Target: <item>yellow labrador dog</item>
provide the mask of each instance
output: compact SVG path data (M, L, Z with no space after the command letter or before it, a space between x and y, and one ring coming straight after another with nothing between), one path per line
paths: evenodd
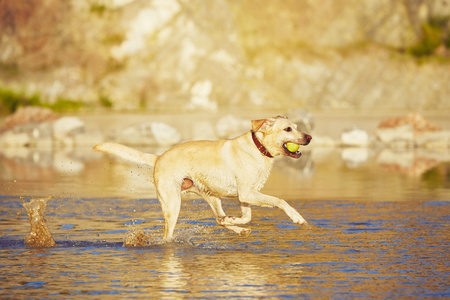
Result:
M242 236L250 235L251 230L237 226L249 223L251 219L251 210L250 205L255 205L280 208L291 218L294 223L301 224L306 223L305 219L292 207L284 200L264 194L259 192L268 178L274 161L275 156L284 155L298 159L301 155L297 145L307 145L312 139L310 135L298 131L296 125L287 118L279 116L278 117L251 121L252 130L234 139L225 139L214 141L192 141L174 146L160 156L144 153L116 143L105 143L94 146L94 150L115 155L130 161L154 166L153 175L158 197L161 204L165 222L164 240L172 240L180 209L182 192L193 192L204 198L211 207L218 223ZM227 216L222 208L221 197L230 198L239 198L242 216L238 217Z

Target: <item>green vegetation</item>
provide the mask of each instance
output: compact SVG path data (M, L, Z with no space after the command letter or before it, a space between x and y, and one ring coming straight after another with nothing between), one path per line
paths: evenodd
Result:
M115 34L111 34L104 37L102 41L105 45L118 45L122 43L125 39L125 35L121 33L113 33Z
M441 188L444 181L444 179L440 171L440 167L436 167L429 170L422 174L422 179L425 183L428 188L433 189Z
M40 103L39 97L36 93L30 96L26 96L22 93L15 92L9 89L1 88L0 86L0 114L8 114L13 112L17 110L20 106L35 105L39 105Z
M104 95L100 95L99 100L100 104L104 107L107 108L111 108L113 105L112 101L106 96Z
M0 87L0 115L10 114L16 111L19 107L26 106L37 106L46 107L58 112L72 111L80 109L85 106L84 102L61 98L51 104L42 102L38 94L28 95L24 93L14 91L10 89Z
M108 9L107 8L105 4L96 3L92 4L91 4L89 12L97 14L100 16L102 16L104 12Z
M419 43L409 48L407 52L412 55L419 58L421 57L435 55L437 47L443 46L449 49L450 47L450 18L446 17L440 18L432 18L429 22L422 25L423 34L422 38Z
M80 101L76 101L69 99L58 99L55 103L48 105L50 104L41 104L41 106L49 108L57 112L61 112L78 110L84 107L85 105L84 103Z

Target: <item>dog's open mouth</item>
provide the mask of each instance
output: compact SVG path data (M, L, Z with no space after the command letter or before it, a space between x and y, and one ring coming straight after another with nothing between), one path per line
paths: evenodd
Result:
M287 143L283 144L283 149L286 155L295 158L299 158L302 154L299 150L300 145L295 143L289 142L285 142Z

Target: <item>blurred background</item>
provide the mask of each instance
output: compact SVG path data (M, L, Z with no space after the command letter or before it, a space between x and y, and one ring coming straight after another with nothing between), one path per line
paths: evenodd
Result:
M450 0L0 0L0 252L4 274L0 294L39 298L57 295L138 295L215 298L242 295L255 298L293 298L329 295L333 298L412 298L449 296L448 234L450 194ZM187 140L232 138L250 130L250 120L285 114L313 138L300 159L279 157L262 192L288 200L313 226L297 230L281 210L256 207L251 227L255 232L246 240L236 238L217 225L206 201L184 201L176 231L182 233L176 247L151 247L133 252L107 245L121 241L133 223L161 237L163 221L149 167L131 164L94 151L92 145L111 140L158 155L173 145ZM49 196L48 225L56 241L69 241L60 248L47 253L22 249L29 219L22 204L26 199ZM241 214L237 202L223 201L228 215ZM190 247L193 235L204 243L199 252Z
M108 109L118 111L215 111L223 109L269 109L284 110L295 107L318 111L344 110L381 111L450 111L450 0L364 0L326 1L292 0L283 1L233 0L81 0L0 0L0 112L4 115L12 112L20 105L44 105L60 111Z

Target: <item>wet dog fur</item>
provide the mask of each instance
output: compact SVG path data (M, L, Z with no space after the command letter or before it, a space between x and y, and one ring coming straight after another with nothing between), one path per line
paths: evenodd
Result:
M305 219L283 199L263 194L260 191L268 178L274 162L274 157L281 155L297 158L301 156L300 151L290 152L285 145L289 142L301 145L309 144L311 136L297 130L297 126L287 118L279 116L274 118L255 120L251 122L251 130L233 139L224 139L213 141L193 141L180 144L169 149L160 156L144 153L120 144L112 143L105 143L94 146L94 150L118 156L129 161L153 166L153 175L158 197L162 207L165 223L164 240L172 240L181 205L181 194L187 192L192 192L204 198L211 207L216 219L217 223L243 236L248 236L252 230L238 226L251 222L251 205L271 207L277 207L283 210L294 223L299 224L306 223ZM222 207L221 198L235 198L239 199L242 215L239 217L227 216Z

